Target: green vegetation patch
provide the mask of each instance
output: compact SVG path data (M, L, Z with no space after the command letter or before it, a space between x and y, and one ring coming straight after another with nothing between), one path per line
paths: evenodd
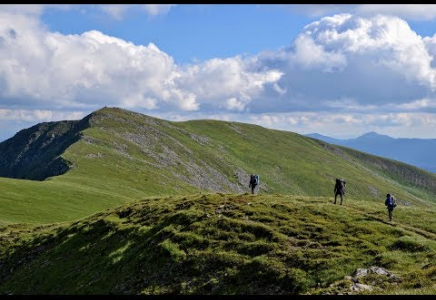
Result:
M243 294L322 294L341 293L354 283L347 278L354 275L357 269L375 266L391 273L393 277L372 273L358 279L360 283L373 286L372 293L403 293L407 291L418 294L430 292L436 272L434 263L436 242L421 234L420 223L388 223L380 216L374 216L371 211L359 209L357 205L343 206L334 205L328 199L283 195L259 195L218 193L147 199L106 211L72 223L36 227L27 225L2 227L0 235L2 244L0 279L0 293L5 294L176 294L236 295ZM371 293L367 290L354 293Z

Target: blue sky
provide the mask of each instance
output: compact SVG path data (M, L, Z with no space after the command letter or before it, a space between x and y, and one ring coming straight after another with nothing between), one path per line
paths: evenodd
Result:
M273 5L257 4L247 5L217 4L189 5L0 5L0 141L11 137L20 130L42 122L81 118L103 106L118 107L173 121L208 118L259 124L265 127L291 131L303 134L315 132L338 138L356 137L370 131L395 137L436 138L436 60L436 5L330 5L326 4L304 5Z
M47 24L51 30L58 31L64 34L80 34L89 30L98 30L110 36L120 37L137 45L146 45L151 42L155 44L163 51L172 55L177 63L191 63L195 60L202 60L220 57L230 57L242 54L249 54L254 55L265 50L273 50L290 44L292 40L312 18L303 14L293 13L291 9L278 5L256 5L232 4L210 5L180 4L171 7L168 11L158 15L149 15L141 12L140 7L131 5L119 18L109 14L101 14L101 7L94 5L83 6L88 12L59 11L56 7L49 10L42 16L43 22ZM124 7L119 5L114 7Z

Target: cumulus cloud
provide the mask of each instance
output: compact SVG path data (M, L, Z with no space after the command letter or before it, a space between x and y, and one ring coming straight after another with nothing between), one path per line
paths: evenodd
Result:
M80 107L95 106L96 102L103 101L113 105L122 103L130 107L141 106L152 109L162 106L171 106L188 110L197 108L195 96L188 91L181 89L172 82L173 78L178 76L180 71L170 56L162 52L153 43L146 46L137 46L123 40L105 35L97 31L86 32L81 35L62 35L58 33L48 33L34 26L28 27L25 18L22 26L20 22L9 23L9 28L3 31L3 46L5 51L0 52L5 55L0 61L0 65L5 72L1 78L5 84L2 93L3 97L13 99L32 98L41 105L50 105L54 100L58 105ZM29 50L28 45L32 46Z
M317 44L313 38L309 35L302 34L304 35L299 35L294 43L294 48L292 53L290 54L289 59L299 65L303 68L308 70L315 69L321 69L322 72L333 72L337 70L341 70L347 64L346 57L342 54L337 52L331 51L326 51L325 47L321 44Z
M369 111L375 106L399 105L415 101L434 94L436 86L436 70L434 66L435 44L435 37L421 37L414 32L405 21L397 17L379 16L365 18L349 14L342 14L323 18L306 26L301 33L288 48L272 53L258 54L259 65L275 67L284 75L275 83L288 91L276 99L286 99L280 104L276 102L270 105L271 112L276 106L276 112L285 110L304 111L312 110L339 111L361 110L366 107ZM262 112L262 107L258 106L257 111Z
M416 34L402 18L384 15L366 17L349 14L339 14L322 18L307 25L288 47L255 55L212 59L187 65L177 65L170 54L165 53L156 44L139 45L96 31L90 31L77 35L66 35L48 30L37 17L8 10L0 10L0 109L12 110L8 114L26 120L54 119L61 110L72 115L78 112L88 113L103 106L117 106L157 116L185 118L202 116L251 122L294 131L308 132L332 130L339 124L343 134L352 129L375 130L381 124L392 127L408 126L435 127L430 112L435 111L436 69L436 36L422 37ZM124 6L118 6L111 14L122 17L125 12ZM39 114L22 114L34 110L43 111ZM156 13L163 7L147 7Z
M200 64L188 66L183 70L175 80L178 85L187 88L199 99L201 99L204 110L215 107L219 108L223 107L230 110L235 110L243 111L246 107L253 99L262 95L266 85L276 83L283 74L277 70L259 70L256 59L243 59L238 56L233 58L221 59L212 59Z
M170 110L193 111L201 109L205 111L218 109L224 107L229 110L241 110L264 90L265 85L276 82L282 74L275 70L258 70L255 59L237 57L225 59L213 59L194 65L180 66L175 63L173 58L151 43L146 46L138 45L95 31L89 31L79 35L65 35L55 32L49 32L37 19L24 15L0 12L0 100L0 107L8 108L12 106L21 109L36 107L43 109L76 109L91 110L106 105L157 112Z
M243 102L239 101L234 97L227 99L226 104L226 108L230 110L236 110L241 111L243 110L245 106Z

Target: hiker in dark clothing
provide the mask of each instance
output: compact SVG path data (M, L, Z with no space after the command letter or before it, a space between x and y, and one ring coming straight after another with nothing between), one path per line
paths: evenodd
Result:
M385 205L386 206L388 210L388 215L391 222L393 219L393 209L397 206L395 198L391 194L387 194L386 196Z
M343 197L345 193L345 187L346 183L344 180L340 179L336 179L336 181L334 189L335 199L334 204L336 204L337 197L339 194L341 200L340 205L342 205L343 201Z
M252 174L251 176L250 174L250 178L249 189L251 186L251 191L253 195L256 187L259 183L259 176L254 174Z

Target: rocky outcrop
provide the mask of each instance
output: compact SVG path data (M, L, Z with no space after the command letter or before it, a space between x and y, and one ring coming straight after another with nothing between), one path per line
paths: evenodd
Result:
M392 272L383 268L375 266L371 266L370 268L358 268L353 274L353 276L347 276L342 280L338 282L331 284L329 288L330 291L325 294L332 295L343 295L364 294L376 292L382 290L381 286L386 286L386 282L391 285L396 285L402 280Z

